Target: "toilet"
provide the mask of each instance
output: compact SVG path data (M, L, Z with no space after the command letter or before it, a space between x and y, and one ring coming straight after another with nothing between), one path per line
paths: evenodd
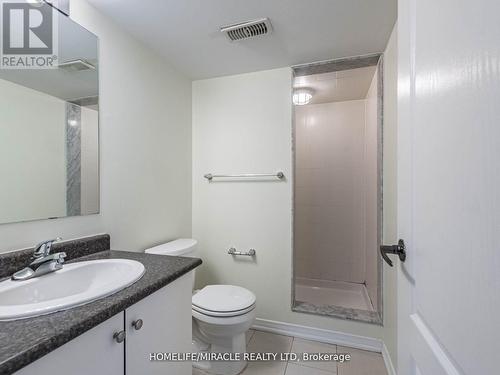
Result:
M193 274L192 318L193 335L193 351L198 352L227 353L246 353L246 331L253 325L255 318L256 297L252 292L242 287L230 285L208 285L198 291L194 291L194 270ZM146 253L162 255L195 257L197 241L193 239L179 239L145 250ZM236 361L217 361L193 362L193 366L212 374L227 375L236 375L242 372L246 366L246 360Z

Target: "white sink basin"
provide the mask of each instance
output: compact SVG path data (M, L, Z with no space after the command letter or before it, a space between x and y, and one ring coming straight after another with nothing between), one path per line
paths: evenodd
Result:
M108 259L104 260L85 261L71 264L65 264L61 270L35 278L23 281L6 280L0 283L0 320L8 320L26 318L36 316L66 309L87 303L112 294L132 284L141 278L145 270L143 264L137 261L122 259Z

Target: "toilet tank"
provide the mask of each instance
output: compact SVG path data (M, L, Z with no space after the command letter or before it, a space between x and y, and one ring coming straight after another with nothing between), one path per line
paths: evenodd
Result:
M161 255L180 256L191 257L195 257L197 241L194 239L188 239L184 238L182 239L178 239L165 243L159 245L145 250L145 253Z
M196 257L196 251L197 241L194 239L188 239L184 238L168 242L145 250L145 253L152 254L162 255L177 256L192 257ZM195 280L195 272L194 269L191 273L192 281L192 290L194 290Z

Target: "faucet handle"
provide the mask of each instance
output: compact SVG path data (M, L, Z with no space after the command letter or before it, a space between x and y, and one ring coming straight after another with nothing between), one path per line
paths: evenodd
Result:
M53 242L54 243L62 240L62 238L61 237L57 237L57 238L40 242L35 248L34 253L34 257L36 258L45 257L50 253Z
M64 258L68 255L64 252L60 252L41 257L36 258L30 263L30 267L34 266L52 261L53 261L61 266L64 262Z
M57 262L57 263L62 265L64 262L64 258L68 257L66 256L68 255L64 252L62 252L54 254L54 257Z

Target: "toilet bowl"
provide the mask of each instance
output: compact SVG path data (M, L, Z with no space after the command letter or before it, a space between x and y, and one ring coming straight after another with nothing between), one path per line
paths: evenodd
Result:
M192 308L193 350L198 352L215 353L246 353L246 340L245 333L252 325L255 319L255 311L256 297L252 292L242 287L230 285L209 285L193 293ZM186 256L196 257L196 249L197 241L193 239L179 239L145 250L146 253L163 255ZM193 366L212 374L225 375L236 375L243 371L246 365L246 361L242 360L193 362ZM193 273L193 287L194 285L194 271Z

